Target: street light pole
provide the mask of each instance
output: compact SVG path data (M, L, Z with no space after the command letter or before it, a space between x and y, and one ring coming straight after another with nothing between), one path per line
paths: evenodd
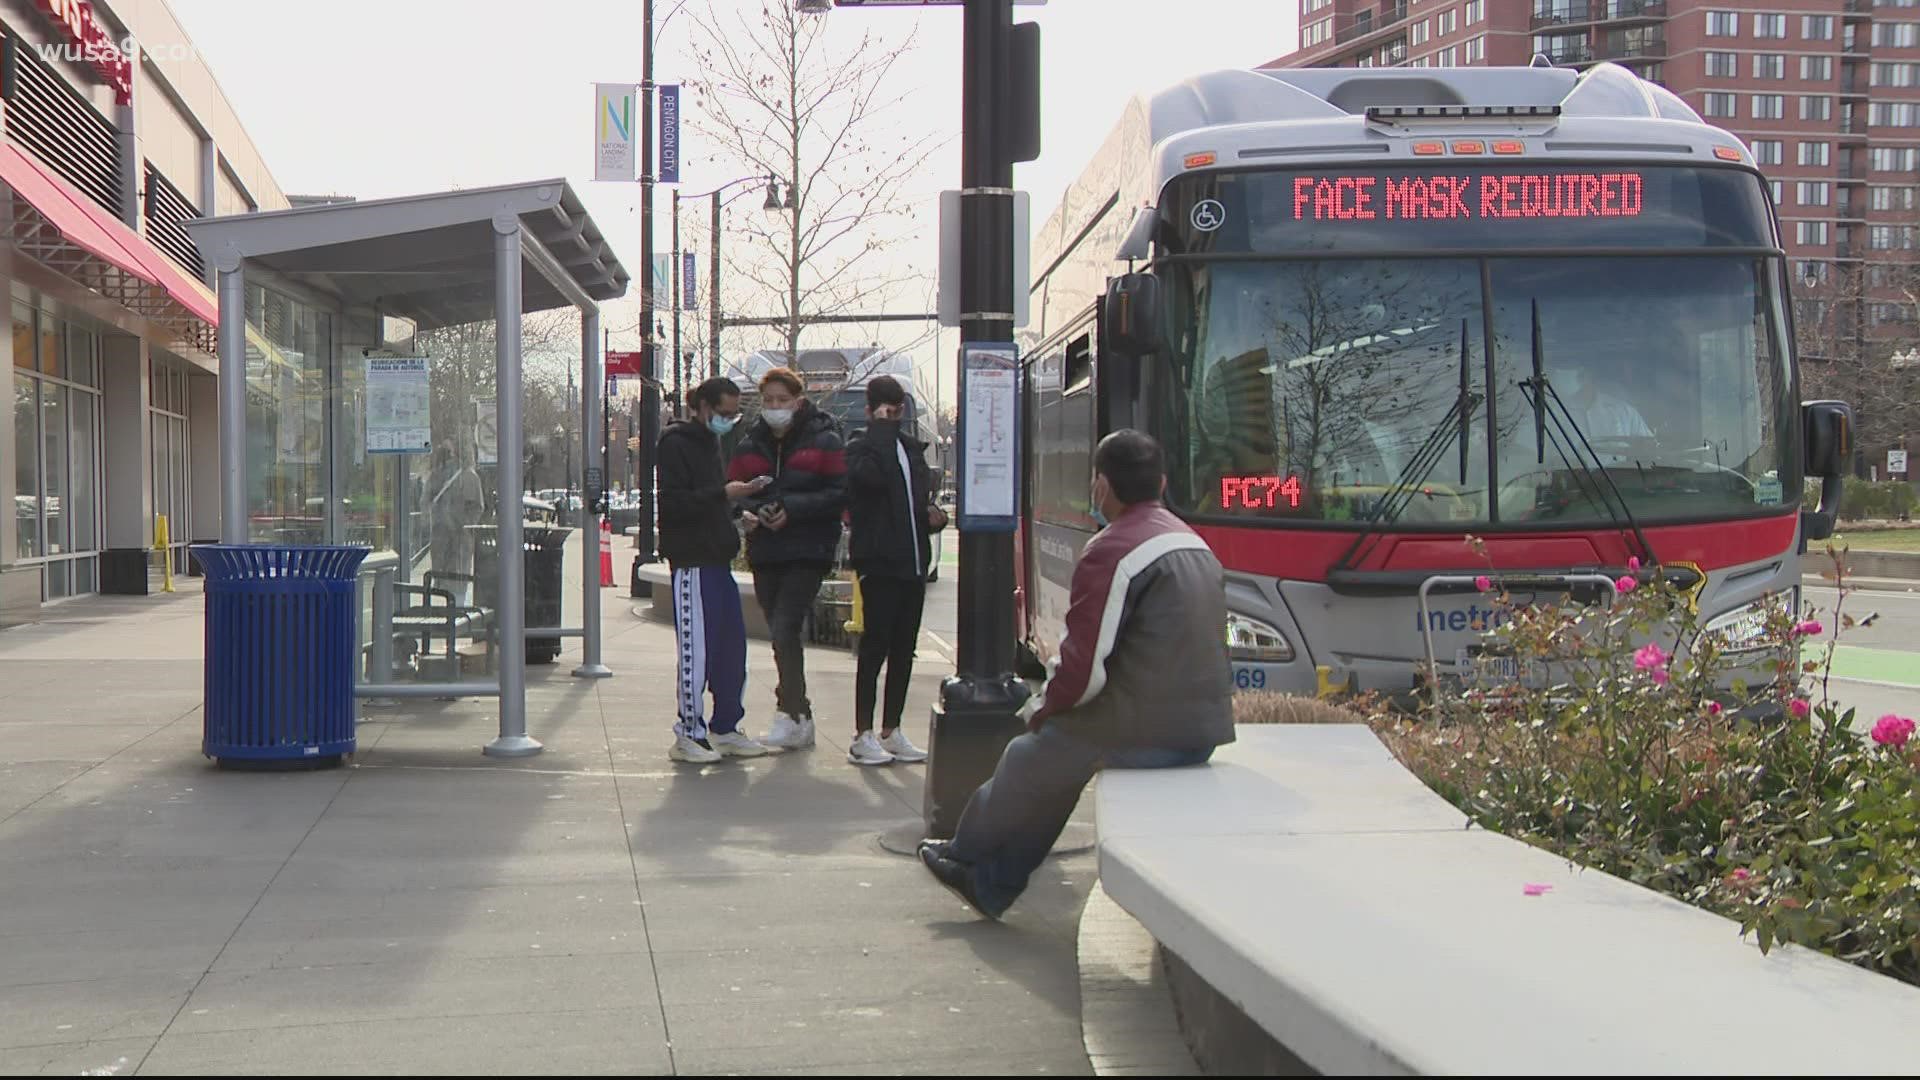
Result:
M720 256L722 203L720 190L716 189L711 195L709 275L710 309L708 377L717 377L720 373L720 344L722 311L720 295Z
M655 284L653 251L654 157L655 140L653 107L655 34L654 0L643 0L642 140L641 161L642 206L641 211L641 318L643 383L638 430L640 462L636 464L636 480L641 496L635 559L632 572L632 593L639 594L639 567L655 559L653 463L659 438L660 396L654 317Z
M677 190L673 193L672 216L673 248L672 252L670 305L673 311L672 338L675 397L674 407L677 416L684 407L684 394L691 372L682 351L681 328L682 259L680 225L680 194Z

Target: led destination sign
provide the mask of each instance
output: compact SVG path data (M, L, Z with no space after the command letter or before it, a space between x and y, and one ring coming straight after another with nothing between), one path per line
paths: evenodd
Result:
M1644 205L1644 181L1640 172L1484 173L1477 176L1440 174L1388 176L1373 175L1293 176L1291 214L1294 220L1337 221L1366 220L1425 220L1563 218L1638 218Z
M1779 248L1766 195L1759 176L1747 169L1602 162L1583 164L1448 161L1443 163L1307 169L1255 169L1189 174L1172 182L1158 204L1162 227L1157 237L1161 250L1172 255L1250 254L1297 258L1319 250L1392 252L1502 250Z

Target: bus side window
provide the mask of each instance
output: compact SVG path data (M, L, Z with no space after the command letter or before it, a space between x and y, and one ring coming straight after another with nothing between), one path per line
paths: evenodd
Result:
M1092 451L1096 433L1095 428L1091 336L1089 332L1074 339L1066 346L1063 380L1065 387L1060 409L1061 429L1061 451L1059 461L1059 510L1068 522L1090 526L1089 492L1092 484Z

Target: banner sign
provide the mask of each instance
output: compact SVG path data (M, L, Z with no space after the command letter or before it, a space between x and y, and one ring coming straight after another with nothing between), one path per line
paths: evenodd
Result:
M680 180L680 87L677 83L660 86L660 159L659 182L665 184L678 184Z
M595 132L596 138L595 181L636 181L636 137L638 84L595 84Z
M681 306L683 310L697 310L696 254L692 252L683 252L682 281L682 301Z

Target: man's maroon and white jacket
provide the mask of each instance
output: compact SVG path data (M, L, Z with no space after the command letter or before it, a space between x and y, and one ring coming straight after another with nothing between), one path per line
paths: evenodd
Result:
M1232 742L1231 675L1225 639L1226 618L1223 567L1202 539L1165 507L1156 503L1133 506L1087 543L1074 572L1066 632L1030 727L1054 723L1077 735L1111 745L1201 748Z

